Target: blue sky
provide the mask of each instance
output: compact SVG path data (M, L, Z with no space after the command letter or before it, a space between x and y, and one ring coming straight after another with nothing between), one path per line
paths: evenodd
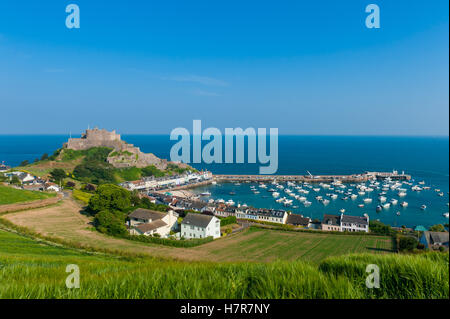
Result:
M38 134L79 133L89 125L115 129L123 134L169 134L172 129L181 126L192 130L192 119L201 119L204 127L217 127L223 131L225 127L278 127L280 134L337 135L449 135L448 2L443 0L425 1L323 1L132 1L109 1L77 0L39 1L23 0L0 2L0 104L2 119L0 134ZM365 7L371 3L378 4L381 12L381 29L365 28ZM67 29L65 8L70 2L80 6L81 29Z

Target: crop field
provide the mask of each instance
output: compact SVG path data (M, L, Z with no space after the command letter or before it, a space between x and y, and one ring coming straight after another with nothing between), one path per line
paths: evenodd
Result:
M194 298L406 298L449 298L448 254L436 253L413 256L399 255L377 255L369 254L345 256L329 258L316 265L301 261L262 263L248 263L184 262L146 257L121 257L96 253L89 253L69 248L51 246L27 237L0 229L0 298ZM380 266L381 278L380 289L366 289L365 284L365 267L369 262ZM67 288L65 284L67 276L66 267L69 263L79 266L80 288Z
M251 229L192 248L182 248L144 243L111 237L100 233L93 229L90 218L80 213L81 206L72 200L66 199L60 205L49 207L7 214L2 217L17 225L22 226L44 235L55 237L95 248L103 248L119 250L129 253L143 253L153 256L170 257L182 260L198 260L267 262L278 260L301 260L318 262L329 256L336 256L349 253L389 253L392 248L391 238L382 236L369 236L322 234L261 229Z
M55 194L51 193L46 193L34 191L30 191L17 189L10 187L0 185L0 205L11 204L21 202L26 202L44 199L55 196Z
M200 250L206 250L214 256L214 260L224 261L229 260L256 261L272 261L277 259L286 260L293 260L300 259L314 262L318 262L329 256L337 256L350 253L374 253L376 254L392 252L392 238L385 236L369 236L322 234L273 230L254 228L251 229L240 235L226 243L221 243L218 241L194 248Z

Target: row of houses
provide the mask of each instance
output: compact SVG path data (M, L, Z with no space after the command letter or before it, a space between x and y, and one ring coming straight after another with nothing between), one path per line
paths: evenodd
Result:
M131 191L135 190L142 191L146 190L147 191L153 190L168 189L175 187L185 186L195 184L206 181L211 180L213 177L211 172L207 171L193 172L189 171L181 175L166 176L157 178L152 176L142 178L141 180L124 182L119 185Z
M131 235L136 235L155 236L156 234L161 237L166 238L172 233L178 232L178 237L182 237L187 239L212 237L215 238L220 238L220 220L215 216L193 213L187 214L181 223L181 225L178 224L178 219L179 215L173 210L169 210L167 213L154 211L140 208L128 215L128 222L127 226Z
M56 184L46 179L31 175L30 173L19 171L14 171L5 173L3 175L12 179L14 175L18 178L21 183L21 187L26 190L39 191L51 191L60 192L61 188Z
M314 223L311 218L296 214L291 213L284 210L272 209L265 209L243 206L234 206L223 203L209 203L199 200L194 200L156 193L149 194L154 198L156 202L167 205L175 210L191 210L202 213L209 212L218 217L225 217L234 216L238 219L242 219L282 224L288 224L296 226L301 226L305 228L322 230L327 231L369 232L369 218L367 215L361 216L353 216L341 214L339 215L333 215L325 214L321 223Z
M366 213L364 216L356 216L344 215L342 212L340 215L336 215L324 214L321 225L321 229L325 231L338 231L342 232L346 231L351 232L369 232L369 217Z

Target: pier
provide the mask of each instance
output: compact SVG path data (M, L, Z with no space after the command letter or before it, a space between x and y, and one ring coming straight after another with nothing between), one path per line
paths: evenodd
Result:
M399 174L395 171L393 172L366 172L362 174L340 175L267 175L250 175L214 174L213 177L216 181L227 182L227 181L232 182L271 182L275 181L280 182L285 182L289 181L294 182L306 182L310 183L331 182L339 181L343 183L356 183L365 182L371 180L381 180L389 178L392 180L410 180L411 176L403 173Z

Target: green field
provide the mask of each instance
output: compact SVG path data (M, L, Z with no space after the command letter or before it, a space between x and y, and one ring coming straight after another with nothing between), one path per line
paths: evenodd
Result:
M116 257L111 255L91 254L67 248L50 246L42 242L0 229L0 298L375 298L448 298L449 294L448 254L433 253L414 256L396 255L376 255L370 254L337 257L326 259L318 265L306 263L301 261L265 263L245 263L183 262L151 258ZM375 290L365 288L365 268L368 263L379 264L381 275L381 288ZM80 270L80 289L68 289L65 285L67 275L65 267L70 264L77 264Z
M35 201L36 200L45 199L56 195L53 193L46 193L34 191L30 191L17 189L10 187L0 185L0 205L11 204L21 202Z
M310 232L299 232L272 230L251 227L249 230L242 234L240 240L225 246L222 245L216 249L210 249L210 252L215 255L215 260L223 261L228 260L269 261L278 259L285 260L294 260L299 259L309 261L318 262L330 256L337 256L350 253L392 253L392 239L387 236L344 235L326 234Z

